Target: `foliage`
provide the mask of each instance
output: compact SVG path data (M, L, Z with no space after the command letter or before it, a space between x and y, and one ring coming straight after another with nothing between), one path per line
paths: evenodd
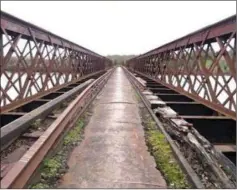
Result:
M33 189L47 189L50 187L46 184L42 183L37 183L37 184L30 187Z
M68 145L73 143L74 142L79 141L81 138L81 130L84 126L84 122L83 120L79 120L77 123L76 127L70 131L69 132L67 135L64 139L64 145Z
M42 120L41 119L37 119L33 122L32 123L31 125L33 129L37 129L40 125Z
M175 159L173 155L173 153L170 146L165 137L161 132L156 129L156 125L154 121L153 121L149 118L147 123L146 138L150 150L155 159L157 166L164 176L167 181L170 188L190 188L186 178L179 165Z
M43 178L48 178L56 176L56 175L58 171L61 166L61 158L58 156L57 156L54 158L44 160L43 167L43 173L42 171L41 175Z
M118 64L124 64L126 60L128 60L136 56L137 55L109 55L105 57L107 57L107 58L112 60L115 65Z
M46 158L43 162L41 169L41 178L39 182L30 186L30 188L37 189L51 188L51 183L60 177L61 174L64 169L66 161L66 157L68 154L68 150L74 146L76 142L77 142L81 140L82 130L84 127L84 121L85 120L82 119L78 120L76 126L68 132L68 134L64 137L62 150L60 151L54 156L50 158Z

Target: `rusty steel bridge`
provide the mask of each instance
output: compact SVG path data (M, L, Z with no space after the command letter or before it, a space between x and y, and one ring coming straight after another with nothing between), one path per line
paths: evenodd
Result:
M111 60L88 49L32 24L1 11L1 75L0 103L1 109L1 147L1 151L6 149L29 128L31 122L39 118L51 116L52 122L49 126L55 128L44 136L44 141L31 145L38 146L30 156L37 158L35 162L26 161L19 160L18 164L7 170L3 175L1 184L5 187L24 187L33 172L38 166L40 162L54 144L60 133L68 126L75 122L79 115L96 96L110 78L115 68ZM236 44L236 15L230 17L208 26L126 61L122 67L130 81L143 95L156 95L162 102L149 101L151 109L157 109L156 115L166 119L181 119L187 121L189 126L193 127L219 151L228 159L222 158L217 160L231 165L236 156ZM61 116L50 115L51 111L69 97L77 96ZM169 106L177 113L173 115L159 111L159 104ZM215 174L223 179L223 184L228 184L228 178L220 175L220 170L211 165ZM41 132L33 142L38 142ZM235 168L231 168L232 172L235 173ZM93 78L94 82L89 80ZM28 165L30 169L26 169ZM233 187L226 185L225 187Z

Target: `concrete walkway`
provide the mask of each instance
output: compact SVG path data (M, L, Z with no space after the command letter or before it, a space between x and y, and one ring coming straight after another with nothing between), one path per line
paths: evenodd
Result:
M155 167L155 161L148 151L145 143L143 127L141 124L139 113L138 103L132 86L126 77L124 71L119 67L114 72L106 85L97 98L93 111L93 115L85 129L85 138L81 144L77 147L73 151L68 162L69 170L62 178L62 182L59 188L166 188L166 183L160 173Z

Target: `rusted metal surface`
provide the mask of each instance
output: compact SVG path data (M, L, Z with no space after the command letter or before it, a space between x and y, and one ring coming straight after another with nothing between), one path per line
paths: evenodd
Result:
M178 39L127 61L127 67L131 70L149 77L174 90L206 105L219 112L236 120L236 36L236 17L235 15Z
M100 55L74 43L69 41L41 28L1 11L1 40L0 42L1 72L0 76L1 80L0 98L1 112L8 111L24 103L63 85L73 81L79 80L80 78L99 71L106 70L111 66L111 61L108 59Z
M54 146L57 141L58 137L63 133L61 132L68 130L72 127L79 117L90 103L96 96L99 91L100 91L107 81L113 71L114 70L109 70L109 71L96 80L91 84L78 96L69 105L62 113L49 127L30 148L21 158L20 160L16 162L10 170L4 177L1 181L1 188L23 188L35 170L50 150L52 146Z
M7 146L12 139L17 138L24 131L28 128L33 121L46 115L51 112L54 108L63 102L68 98L72 96L78 92L79 91L84 89L90 84L94 81L91 79L79 85L73 89L50 101L37 108L21 117L6 125L1 128L1 150Z
M192 185L193 188L203 189L204 187L197 175L185 158L180 151L170 136L166 131L163 125L157 118L153 112L150 107L150 104L148 99L146 99L145 95L140 92L142 92L141 87L143 85L140 81L136 79L136 77L129 72L124 66L123 68L128 78L134 87L136 91L145 105L147 109L156 123L158 129L165 135L166 139L169 143L173 151L173 152L180 164L182 169L183 169L184 173L186 173L189 180ZM162 106L165 104L161 104Z
M221 116L213 115L214 109L211 113L208 107L202 107L201 110L196 108L200 105L195 102L183 102L179 104L176 100L174 104L170 104L170 101L164 101L164 103L157 103L150 105L156 114L163 122L165 121L165 129L172 137L177 144L177 139L181 137L182 140L178 143L178 147L181 148L182 152L188 160L203 182L203 176L205 172L200 172L201 170L210 172L210 174L216 176L217 180L208 177L211 183L220 187L231 188L236 187L236 174L235 165L236 159L234 147L235 147L236 133L235 121L225 116ZM145 96L146 101L150 103L149 98L156 88L152 89L148 87L144 92L143 96ZM197 162L193 162L197 154L201 154L199 158L203 164L204 169L196 169ZM186 146L187 141L184 139L187 137L192 137L191 140L189 144L192 148ZM129 72L127 72L132 82L136 80L139 81ZM147 85L151 84L151 80L146 77L142 78L147 81ZM199 142L198 148L192 145L194 142ZM219 150L222 152L217 152L215 144L220 146ZM205 183L205 187L210 187L210 183ZM155 86L154 79L151 85ZM194 108L188 108L191 104ZM197 141L193 141L194 135ZM157 98L164 99L158 95ZM157 85L161 85L158 82ZM190 155L192 158L190 161ZM209 168L206 164L210 166ZM193 135L189 135L193 133Z
M139 114L139 104L137 100L132 86L129 82L122 68L118 67L112 75L95 102L92 110L93 114L89 122L86 127L83 142L74 149L68 161L69 166L69 170L62 179L62 184L57 188L167 188L166 182L159 171L155 168L156 166L154 159L148 151L145 143L143 127Z

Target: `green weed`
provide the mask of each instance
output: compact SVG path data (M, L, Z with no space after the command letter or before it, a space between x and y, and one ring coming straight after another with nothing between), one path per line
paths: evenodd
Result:
M161 132L156 129L156 125L154 121L150 118L147 121L146 125L147 129L146 132L146 138L150 150L155 159L158 168L163 174L170 188L181 188L179 189L186 188L190 188L190 187L185 176L180 167L175 159L172 151L170 146L165 137Z

